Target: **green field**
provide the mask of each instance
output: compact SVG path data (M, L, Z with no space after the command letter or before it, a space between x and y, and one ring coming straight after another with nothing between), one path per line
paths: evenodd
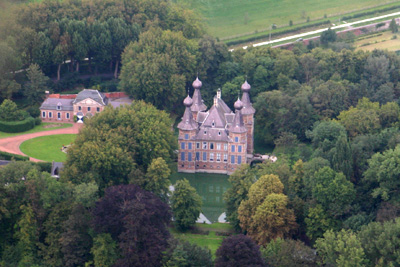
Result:
M62 152L61 149L63 145L68 145L75 141L76 135L74 134L62 134L58 135L45 136L34 138L26 141L21 144L20 149L23 153L31 157L41 160L51 162L51 161L62 162L66 160L66 153Z
M24 132L16 133L10 133L0 132L0 138L12 137L13 136L21 135L39 132L53 130L64 128L72 127L74 125L67 123L41 123L41 124L36 126L30 130Z
M213 36L222 39L231 39L235 36L246 34L251 34L255 32L268 31L271 24L275 24L280 27L289 25L289 20L292 20L294 25L306 22L308 16L311 21L322 19L326 13L328 18L333 17L338 17L341 15L361 10L371 9L375 7L399 1L392 1L384 0L380 1L372 0L356 0L352 1L338 0L334 1L328 0L305 0L301 1L291 0L284 0L280 1L274 0L174 0L185 5L201 13L208 27L208 32Z
M224 232L224 233L228 232L233 233L233 229L231 225L227 224L215 223L213 224L196 224L196 228L200 229L202 231L209 231L209 235L198 234L194 234L189 231L185 233L182 233L171 227L171 231L174 237L196 244L202 247L208 248L211 252L215 259L215 253L221 244L225 236L219 236L215 234L218 232Z
M382 50L395 51L399 51L400 49L400 35L396 35L394 34L390 31L385 31L387 32L383 32L369 35L369 36L362 37L354 43L354 47L356 47L356 50L372 51L376 49ZM397 36L394 40L393 36Z

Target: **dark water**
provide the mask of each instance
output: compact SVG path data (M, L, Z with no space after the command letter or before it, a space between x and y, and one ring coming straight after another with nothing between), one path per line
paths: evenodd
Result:
M225 203L223 197L223 195L230 186L228 179L229 175L215 174L197 173L193 174L189 173L176 173L171 176L171 181L173 185L178 180L185 178L189 181L192 186L196 189L198 194L202 197L203 201L203 213L209 221L213 222L217 222L219 217L225 210Z

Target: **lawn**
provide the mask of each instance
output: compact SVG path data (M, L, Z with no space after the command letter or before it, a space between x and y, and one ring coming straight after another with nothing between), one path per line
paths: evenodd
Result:
M217 232L222 233L233 233L233 229L231 225L227 224L217 223L212 224L196 224L196 228L202 231L209 231L208 235L200 234L194 234L189 231L184 233L180 232L174 228L170 229L174 237L196 244L202 247L209 248L214 258L215 258L215 253L221 244L225 236L220 236L216 234Z
M306 22L308 16L311 21L322 19L326 13L328 18L337 17L344 14L361 10L371 9L378 6L382 6L397 1L384 0L380 1L372 0L353 0L355 1L339 0L334 1L328 0L305 0L301 1L295 0L284 0L280 1L274 0L174 0L186 5L202 14L208 27L208 32L213 36L223 39L231 39L235 36L242 34L250 34L255 32L268 31L271 24L275 24L281 27L289 24L290 19L294 25Z
M396 51L400 50L400 36L398 33L396 39L393 39L394 34L390 31L386 31L386 32L379 33L377 34L373 34L369 36L361 37L362 39L355 42L354 45L356 48L356 50L372 51L375 49L394 51Z
M0 138L12 137L13 136L21 135L39 132L52 130L71 127L74 125L67 123L41 123L41 124L36 126L30 130L26 131L27 132L14 133L10 133L0 132Z
M66 160L66 153L62 152L61 149L63 145L68 145L75 141L76 135L74 134L61 134L59 135L44 136L31 139L26 141L21 144L20 149L23 153L31 157L41 160L51 162L51 161L62 162Z

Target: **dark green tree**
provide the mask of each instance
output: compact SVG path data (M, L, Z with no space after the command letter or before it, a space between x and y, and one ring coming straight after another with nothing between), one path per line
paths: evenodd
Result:
M397 33L398 31L398 26L395 19L393 18L390 23L389 27L392 32L393 33Z
M50 79L46 76L45 76L37 64L31 64L28 69L27 72L27 77L29 81L25 84L24 89L24 95L31 104L40 103L42 102L46 91L48 90L47 85L47 81Z
M321 43L322 44L326 45L331 42L335 42L337 38L336 32L330 28L329 29L321 33L320 39Z

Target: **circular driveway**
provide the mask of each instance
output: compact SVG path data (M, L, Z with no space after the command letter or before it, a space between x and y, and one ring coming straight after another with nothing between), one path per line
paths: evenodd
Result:
M62 134L78 134L80 129L81 128L82 128L84 124L82 124L74 123L72 127L60 129L45 131L34 133L22 135L11 137L1 138L0 141L0 151L26 156L28 156L21 152L19 146L20 148L21 143L25 141L36 137L43 136ZM35 161L36 162L41 161L39 160L34 158L30 158L31 161Z

